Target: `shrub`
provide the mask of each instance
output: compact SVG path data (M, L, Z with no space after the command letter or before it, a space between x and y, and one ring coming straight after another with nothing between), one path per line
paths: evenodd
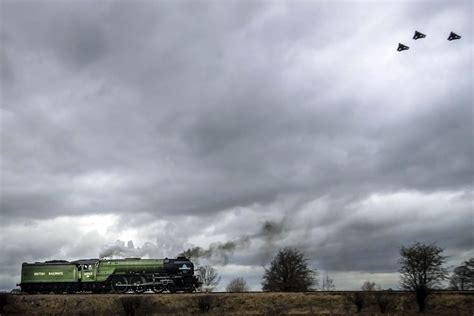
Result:
M377 291L373 293L375 302L379 308L380 313L383 314L387 311L392 302L389 295L384 291Z
M4 308L8 303L8 294L4 293L0 293L0 315L3 315L4 313Z
M366 302L366 297L365 293L361 292L353 292L355 293L347 294L346 296L346 300L356 306L357 313L361 313L362 310Z
M121 297L120 300L121 302L126 315L129 316L134 316L136 312L140 305L140 298L136 296L124 296L126 297Z
M203 296L199 296L197 300L197 304L198 308L201 313L205 313L209 312L212 307L213 303L213 297L210 295L201 295Z

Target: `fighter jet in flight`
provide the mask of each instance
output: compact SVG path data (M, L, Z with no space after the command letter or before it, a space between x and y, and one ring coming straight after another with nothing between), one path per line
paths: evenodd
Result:
M461 37L462 36L455 34L457 33L451 32L447 40L449 41L456 40L460 39Z
M457 40L461 39L461 36L453 32L452 31L447 39L449 41ZM416 40L427 37L426 36L426 35L416 30L413 36L413 40ZM399 52L410 49L409 48L409 47L401 43L399 43L397 50Z
M415 40L422 38L425 38L426 36L426 35L420 32L415 30L415 32L413 38Z
M409 47L401 43L399 43L397 50L399 52L406 50L410 49L409 48Z

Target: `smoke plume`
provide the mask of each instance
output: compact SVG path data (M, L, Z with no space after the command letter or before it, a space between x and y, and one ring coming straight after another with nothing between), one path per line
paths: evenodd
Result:
M207 249L199 247L190 248L182 252L180 255L188 257L195 259L204 258L213 260L223 264L227 264L231 255L237 250L246 248L250 245L251 241L249 236L243 236L234 241L230 241L223 243L214 243L210 245Z
M261 256L263 261L267 260L275 250L276 246L275 243L284 236L285 230L284 219L278 222L274 221L265 221L256 233L249 235L244 235L234 240L223 242L213 243L207 248L196 246L181 252L179 255L191 258L197 260L201 258L210 260L216 263L223 264L227 264L234 253L236 251L248 248L253 241L261 241ZM157 258L164 255L171 257L177 253L169 253L169 249L160 249L157 244L149 242L145 243L142 247L135 247L133 241L126 242L118 240L113 243L106 245L101 249L99 257L102 258L115 258L113 257L126 258L135 257L140 258L144 257ZM160 244L164 248L168 248Z
M240 250L249 247L252 241L258 239L263 240L262 251L262 258L267 258L275 248L274 243L284 235L284 219L279 222L269 221L265 221L258 232L254 234L242 236L236 240L223 243L213 243L208 248L196 247L190 248L182 252L180 255L195 259L204 258L223 264L228 264L229 259L236 250Z
M266 264L278 247L277 248L276 242L284 237L285 229L285 218L278 222L272 221L265 221L262 225L260 231L254 236L261 239L262 239L263 243L261 247L260 258L261 264Z
M265 221L262 225L260 232L255 236L260 237L261 237L266 240L266 241L271 242L279 238L283 234L284 230L284 220L283 220L279 222L269 221Z
M120 257L124 258L137 257L139 258L147 256L152 258L157 252L158 247L154 244L150 242L145 243L142 247L135 247L132 240L128 241L126 245L124 241L118 240L102 248L99 255L100 258L111 257Z

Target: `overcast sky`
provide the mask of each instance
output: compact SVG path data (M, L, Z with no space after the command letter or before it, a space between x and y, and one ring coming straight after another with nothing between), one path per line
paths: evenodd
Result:
M9 289L19 282L21 263L57 259L97 258L109 246L128 255L159 258L172 257L191 247L219 249L222 243L234 241L235 249L199 261L214 264L223 277L222 289L232 277L243 276L254 290L259 290L263 268L280 247L291 246L303 251L313 267L335 279L336 289L358 289L365 279L374 281L386 288L398 286L397 260L400 246L422 241L443 247L452 267L474 255L473 190L474 169L473 62L473 6L471 1L74 1L0 1L1 88L0 259L0 289ZM451 30L462 36L460 40L446 41ZM427 37L416 41L411 38L417 29ZM396 52L399 41L410 47L408 51Z

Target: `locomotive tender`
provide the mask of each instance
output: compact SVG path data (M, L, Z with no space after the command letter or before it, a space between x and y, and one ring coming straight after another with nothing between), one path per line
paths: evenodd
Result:
M202 284L194 274L194 265L187 257L179 257L175 259L143 259L137 258L115 259L90 259L73 261L57 260L22 264L21 279L20 287L23 292L30 293L61 293L66 292L71 293L83 291L98 293L124 293L131 290L136 293L142 293L149 290L159 293L166 291L171 293L182 291L191 293Z

